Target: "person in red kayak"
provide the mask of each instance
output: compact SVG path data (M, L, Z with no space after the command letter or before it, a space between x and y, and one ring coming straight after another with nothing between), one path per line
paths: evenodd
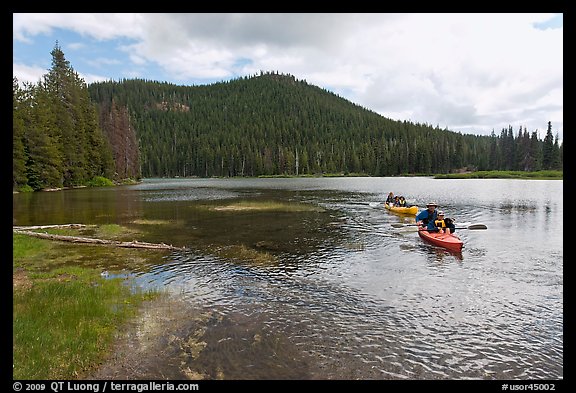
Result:
M455 221L451 218L448 217L444 219L444 223L445 223L447 230L448 228L447 233L451 233L451 234L455 233L456 229L454 222Z
M427 231L432 232L437 232L440 230L435 226L435 222L437 218L437 214L436 209L437 205L434 201L426 204L427 209L422 211L416 215L415 219L417 224L423 227L425 226Z
M435 221L434 222L435 227L439 229L440 234L441 233L445 232L446 226L444 219L444 213L442 210L438 210L440 211L437 211L437 217ZM449 233L449 229L447 232Z
M437 213L437 218L434 222L435 226L438 228L441 233L445 232L448 234L450 234L455 232L455 226L452 219L450 218L446 218L444 217L445 215L443 211L439 210Z

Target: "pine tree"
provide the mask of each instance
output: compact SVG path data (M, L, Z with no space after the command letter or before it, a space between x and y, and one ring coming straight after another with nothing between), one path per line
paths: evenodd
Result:
M127 107L118 104L113 97L109 103L103 103L100 107L100 124L101 124L110 146L115 168L115 173L114 177L120 180L129 178L138 179L141 177L140 171L139 148L134 128L131 121L129 112Z
M546 135L543 140L542 157L542 169L546 170L553 169L555 164L556 158L554 147L554 138L552 134L552 126L550 121L549 121Z
M13 189L16 190L26 185L28 181L26 174L26 157L24 141L25 131L25 119L27 116L27 110L28 108L25 102L25 93L19 86L18 81L14 76L13 81L13 137L12 141L13 147L13 157L12 161L13 165Z
M56 114L53 107L53 101L45 89L38 85L33 92L34 101L30 113L29 123L26 128L25 137L25 146L27 155L26 170L29 186L36 190L47 188L59 188L63 186L63 161L60 146L61 141L58 126Z
M555 170L562 170L563 165L562 162L561 152L562 150L559 145L559 138L558 134L556 134L554 142L553 151L552 163L551 168Z
M63 184L67 186L82 185L95 176L110 173L110 162L106 148L96 114L92 105L87 87L84 80L74 71L57 42L51 53L52 57L52 66L47 75L44 76L41 86L52 101L52 106L56 119L56 124L59 134L59 146L62 159L62 168Z

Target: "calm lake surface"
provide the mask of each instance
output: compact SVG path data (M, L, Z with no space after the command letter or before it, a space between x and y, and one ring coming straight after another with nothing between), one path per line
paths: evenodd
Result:
M304 178L296 179L148 179L139 185L13 195L14 225L35 225L65 223L101 224L116 223L146 230L140 240L186 246L187 251L175 251L128 274L142 287L160 287L220 316L214 323L214 345L208 346L196 360L207 368L217 363L230 379L308 378L324 379L563 379L563 181L491 179L442 180L429 178ZM487 224L488 230L457 230L464 243L462 253L452 253L424 242L413 230L393 228L392 223L413 223L415 219L392 213L374 203L383 201L391 190L423 209L426 202L437 201L441 210L461 223ZM291 211L237 210L226 208L238 203L275 202L312 208ZM249 341L266 343L266 350L250 351ZM272 256L269 262L242 257L246 254Z

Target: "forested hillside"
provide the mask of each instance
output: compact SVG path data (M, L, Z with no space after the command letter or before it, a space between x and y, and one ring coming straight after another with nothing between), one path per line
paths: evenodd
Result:
M338 174L364 174L376 176L448 173L464 169L533 171L563 168L563 147L553 135L550 122L541 141L537 130L530 131L522 127L516 132L509 127L489 136L465 135L425 124L391 120L291 75L267 73L209 85L181 86L153 81L131 80L101 82L88 85L79 77L57 44L52 52L52 67L38 84L21 84L13 78L13 190L33 190L95 184L102 180L163 176L240 176Z
M37 85L27 84L20 86L17 79L13 77L13 190L35 190L86 185L100 177L112 178L114 174L114 166L109 146L100 128L96 109L88 94L86 83L81 79L65 58L57 44L52 52L52 67Z
M390 120L327 91L291 76L273 73L262 74L204 86L183 86L143 80L128 80L90 84L88 89L93 100L106 112L113 101L119 107L127 108L140 146L140 164L143 177L162 176L249 176L286 174L293 175L328 173L362 173L377 176L387 176L411 173L447 173L464 167L481 170L533 170L562 168L562 148L553 137L550 123L546 139L540 141L536 132L520 128L515 135L511 127L491 136L464 135L428 125Z

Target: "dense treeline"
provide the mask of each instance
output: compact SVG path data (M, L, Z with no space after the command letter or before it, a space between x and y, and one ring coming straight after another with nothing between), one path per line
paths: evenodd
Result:
M482 136L460 134L428 125L390 120L346 100L332 93L286 75L275 73L262 74L204 86L183 86L144 80L93 83L88 87L94 102L103 104L115 101L120 106L129 108L140 145L142 177L161 176L250 176L288 174L293 175L327 173L363 173L378 176L389 176L411 173L447 173L463 168L482 170L523 170L562 169L562 148L553 137L550 122L545 139L539 141L537 132L520 128L516 136L511 129L503 129L500 135Z
M13 77L13 190L35 190L85 185L97 177L113 177L113 163L108 144L101 131L95 106L91 100L85 83L72 68L57 44L52 52L52 67L37 85L27 84L20 86L17 79Z
M13 188L19 190L67 187L88 184L96 177L119 179L161 176L240 176L317 174L321 173L366 174L377 176L448 173L463 169L536 171L563 168L563 147L553 135L551 122L542 141L536 132L520 127L516 135L511 127L489 136L462 134L424 124L390 120L327 91L289 75L266 73L203 86L183 86L144 80L109 81L86 85L66 60L57 43L52 52L52 67L38 84L20 84L13 78Z

